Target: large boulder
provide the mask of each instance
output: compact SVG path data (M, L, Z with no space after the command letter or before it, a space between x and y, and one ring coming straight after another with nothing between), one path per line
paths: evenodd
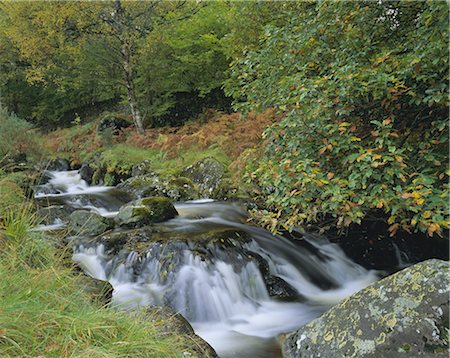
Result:
M83 235L88 236L97 236L114 227L113 219L103 217L98 214L91 212L87 210L75 210L70 216L70 227L72 232Z
M284 357L382 357L386 358L432 356L448 357L449 297L450 285L449 262L433 259L415 265L383 279L348 298L338 305L332 308L322 316L287 336L282 347Z
M209 195L218 187L222 180L224 176L225 172L225 167L219 162L213 158L206 158L192 165L185 168L180 171L180 176L189 178L191 180L195 183L199 185L200 188L205 195Z
M124 205L120 208L119 212L115 218L116 223L120 226L130 228L141 227L168 220L173 218L178 215L178 214L171 201L164 197L149 197L140 199Z

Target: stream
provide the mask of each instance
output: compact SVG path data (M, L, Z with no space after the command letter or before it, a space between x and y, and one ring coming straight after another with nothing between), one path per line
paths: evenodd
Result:
M144 253L124 250L112 255L101 242L78 241L74 243L73 259L89 275L97 279L109 281L114 288L112 304L122 310L151 305L165 305L180 313L190 322L196 333L211 344L221 358L268 358L281 356L276 336L294 330L310 321L351 294L362 289L379 278L378 272L367 270L349 259L338 246L317 235L302 234L302 240L292 240L246 223L246 212L238 205L231 202L219 202L207 199L173 203L180 216L157 225L166 237L184 237L188 239L168 244L168 240L151 243ZM50 181L36 190L35 198L41 202L91 210L105 217L113 218L121 206L131 199L115 187L90 186L80 178L78 171L49 172ZM56 218L52 225L40 226L40 230L62 229L65 223ZM214 238L218 232L221 238L207 243L198 239L209 235Z

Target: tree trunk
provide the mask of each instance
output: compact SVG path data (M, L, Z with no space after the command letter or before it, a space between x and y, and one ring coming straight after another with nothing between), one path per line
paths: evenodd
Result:
M113 27L121 44L121 51L123 75L127 92L128 100L135 126L139 135L144 133L143 119L139 109L136 97L134 83L134 77L132 67L132 51L131 40L127 35L125 30L126 28L126 24L124 18L124 11L120 0L115 0L114 5L115 11L112 15L114 22Z
M128 100L132 115L134 123L139 134L144 134L143 119L141 113L139 109L135 93L134 82L134 78L132 70L131 57L131 50L128 41L123 41L121 51L123 63L122 64L123 68L123 72L127 93Z

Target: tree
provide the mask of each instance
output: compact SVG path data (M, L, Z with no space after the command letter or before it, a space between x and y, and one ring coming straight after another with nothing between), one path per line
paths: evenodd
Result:
M27 73L27 80L31 83L41 82L63 88L66 83L64 79L70 80L76 77L81 79L80 83L83 88L87 88L86 84L97 79L89 69L84 68L81 64L94 63L100 73L121 73L121 78L104 78L108 85L120 80L120 84L124 87L127 99L136 128L140 134L144 131L143 119L135 87L137 56L138 50L144 43L149 34L165 22L182 20L190 16L204 5L197 3L189 3L185 1L163 2L146 2L114 0L99 2L43 2L1 3L1 9L9 19L7 29L4 33L7 37L19 50L21 58L29 62L30 67ZM78 72L76 76L65 76L68 66L73 72ZM75 87L69 84L66 89Z

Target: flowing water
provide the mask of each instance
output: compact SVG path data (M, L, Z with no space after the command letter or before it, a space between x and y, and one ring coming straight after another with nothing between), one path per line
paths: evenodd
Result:
M98 279L110 281L114 289L113 304L122 309L151 305L167 305L187 318L198 335L210 343L222 358L229 357L281 357L275 336L293 330L307 323L346 297L378 279L376 271L368 271L350 260L339 247L318 236L304 234L298 242L279 236L274 236L266 230L246 224L246 213L236 204L203 199L189 202L174 203L180 216L159 225L167 235L177 237L181 234L189 239L172 246L155 241L144 253L122 251L115 255L109 254L102 243L91 244L81 243L75 244L73 259L90 275ZM120 206L128 200L126 193L121 193L112 187L88 186L80 177L77 171L51 172L52 179L37 192L36 197L40 200L61 203L77 208L89 209L107 217L115 216ZM216 232L229 233L232 237L201 244L197 238L208 233L214 236ZM269 281L286 290L271 291ZM277 297L276 292L287 292L290 294ZM239 235L244 235L245 239L239 240Z

